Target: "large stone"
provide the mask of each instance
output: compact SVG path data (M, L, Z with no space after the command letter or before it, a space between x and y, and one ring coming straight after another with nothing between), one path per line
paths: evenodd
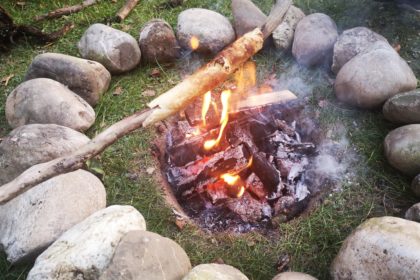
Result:
M411 184L411 188L412 190L416 195L416 196L420 197L420 174L418 174L413 180Z
M295 31L297 25L305 16L304 12L300 9L292 5L288 10L284 17L283 21L274 31L272 36L275 47L279 49L284 51L288 50L292 47Z
M249 280L242 272L235 268L229 265L221 264L202 264L193 268L182 280Z
M45 251L37 258L34 266L29 273L27 280L84 279L98 279L99 277L108 266L115 252L115 248L125 234L131 231L138 230L147 230L143 216L134 208L130 206L121 206L115 205L99 211L93 214L67 231Z
M331 267L331 272L332 278L337 280L342 279L363 280L367 279L372 280L395 279L418 279L419 275L420 259L420 224L395 217L383 217L369 219L358 227L345 241L342 246Z
M85 32L78 44L79 52L83 58L90 59L101 63L112 73L118 74L132 70L140 63L141 54L139 46L134 37L124 32L102 24L97 23L90 26Z
M90 215L106 206L106 196L105 189L100 180L92 174L83 170L73 172L57 176L38 185L5 204L0 207L0 245L6 253L8 259L12 264L27 261L32 261L64 232Z
M149 62L170 62L174 60L179 56L180 50L178 43L173 30L171 26L165 21L160 19L155 19L146 23L142 29L140 33L139 40L140 49L144 59Z
M334 21L327 15L320 13L315 13L305 17L299 21L296 27L292 48L292 52L298 63L307 66L314 66L326 64L330 65L332 58L334 42L336 42L338 35L337 27Z
M25 80L28 80L36 78L47 78L55 80L67 86L71 90L80 96L92 106L96 105L104 92L106 92L109 86L111 78L110 74L104 66L97 62L67 55L56 53L44 53L35 57L30 66L26 74Z
M231 5L232 12L233 18L233 24L236 32L236 36L239 37L252 30L263 25L267 18L267 16L250 0L232 0Z
M317 280L317 279L310 275L304 273L298 272L284 272L275 276L272 280Z
M49 161L53 159L75 151L90 140L83 134L69 128L53 124L31 124L19 127L10 132L8 136L4 137L0 144L0 186L8 182L33 165Z
M349 61L358 54L364 51L377 41L382 41L388 43L387 39L365 27L357 27L350 29L346 30L338 37L337 41L334 46L333 58L332 71L336 73Z
M404 124L420 123L420 89L418 89L413 91L399 94L396 95L387 100L383 107L383 113L385 118L390 121L395 123Z
M37 123L42 124L56 124L68 127L80 131L84 131L93 125L95 118L95 112L89 104L79 96L60 83L51 79L41 78L37 78L24 82L11 92L6 101L6 117L10 127L15 128L27 124Z
M188 273L191 268L190 260L184 250L175 242L170 239L161 236L155 233L144 231L131 231L122 238L116 249L112 260L109 266L101 276L99 280L112 280L116 279L127 280L143 279L152 280L158 280L162 279L171 280L180 280Z
M406 62L386 43L378 41L365 51L356 56L344 65L339 72L335 80L334 89L335 93L339 100L357 107L369 109L378 107L391 97L401 92L409 91L415 89L417 82L416 78L413 72Z
M389 163L395 168L406 174L413 176L420 173L420 124L413 124L397 128L389 133L386 137L384 143L385 154Z
M405 219L417 222L420 222L420 203L416 203L418 204L415 204L406 211L405 215Z
M178 17L177 32L177 37L182 48L187 49L191 49L190 42L192 37L196 37L199 41L199 46L195 51L203 53L210 53L215 54L235 40L235 33L231 24L226 17L216 12L210 10L198 8L191 8L193 9L188 9L180 13Z

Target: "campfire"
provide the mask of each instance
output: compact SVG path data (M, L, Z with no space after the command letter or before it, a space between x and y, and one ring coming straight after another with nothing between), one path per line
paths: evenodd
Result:
M311 196L311 183L305 176L307 168L316 154L316 147L311 138L301 136L299 124L296 120L303 108L301 100L288 90L274 91L268 82L257 86L255 61L248 61L226 82L213 91L209 91L200 99L190 105L178 116L171 120L164 139L163 155L161 159L162 169L171 188L179 203L190 217L203 227L212 231L232 230L242 232L257 228L269 227L274 217L287 221L301 213L306 207ZM197 46L197 42L195 37L191 43Z

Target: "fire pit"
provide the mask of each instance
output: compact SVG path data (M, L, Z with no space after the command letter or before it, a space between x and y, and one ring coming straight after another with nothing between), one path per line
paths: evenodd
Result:
M273 91L268 84L256 86L255 63L249 62L235 73L234 78L189 106L183 113L167 122L160 145L160 162L162 171L172 193L186 213L203 228L212 231L226 231L245 232L255 229L267 229L273 226L273 220L285 222L302 213L307 207L311 199L318 194L319 184L312 180L314 171L312 164L318 155L317 146L320 140L318 136L308 134L301 126L304 101L287 90Z

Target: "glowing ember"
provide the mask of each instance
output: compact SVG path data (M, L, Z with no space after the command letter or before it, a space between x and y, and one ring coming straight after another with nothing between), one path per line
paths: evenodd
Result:
M196 36L192 36L190 40L190 46L192 50L196 50L199 46L200 43L198 38Z
M222 111L220 122L221 125L218 137L215 139L208 140L204 143L204 147L207 151L211 149L219 144L223 135L224 130L228 122L229 116L228 112L229 106L229 100L231 95L231 91L229 90L224 90L221 95Z
M202 125L205 126L206 126L206 115L209 109L211 102L211 93L209 90L204 96L203 102L201 115L202 117Z
M236 195L239 199L240 196L241 198L245 191L245 189L244 184L239 175L238 174L242 171L248 168L252 165L253 161L253 158L251 157L248 162L247 165L234 173L226 173L220 176L221 179L230 186L240 186L238 191Z

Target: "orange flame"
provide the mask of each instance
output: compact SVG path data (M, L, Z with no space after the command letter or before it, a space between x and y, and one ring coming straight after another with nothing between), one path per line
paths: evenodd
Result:
M206 126L206 115L209 109L211 102L211 91L208 91L204 96L203 102L201 115L202 117L202 125L205 126Z
M227 184L231 186L240 185L238 193L236 195L238 198L242 196L243 195L245 191L245 186L244 188L243 183L238 174L242 171L248 168L252 165L253 161L253 157L251 156L246 166L237 171L233 173L226 173L221 175L220 178L224 180Z
M200 43L199 39L195 36L192 36L190 40L190 46L192 50L196 50L199 47Z
M205 150L209 150L211 149L219 144L223 135L224 130L228 122L229 116L228 112L229 106L229 99L231 94L231 90L226 90L221 93L222 112L220 121L221 127L217 139L213 139L205 141L204 146Z

